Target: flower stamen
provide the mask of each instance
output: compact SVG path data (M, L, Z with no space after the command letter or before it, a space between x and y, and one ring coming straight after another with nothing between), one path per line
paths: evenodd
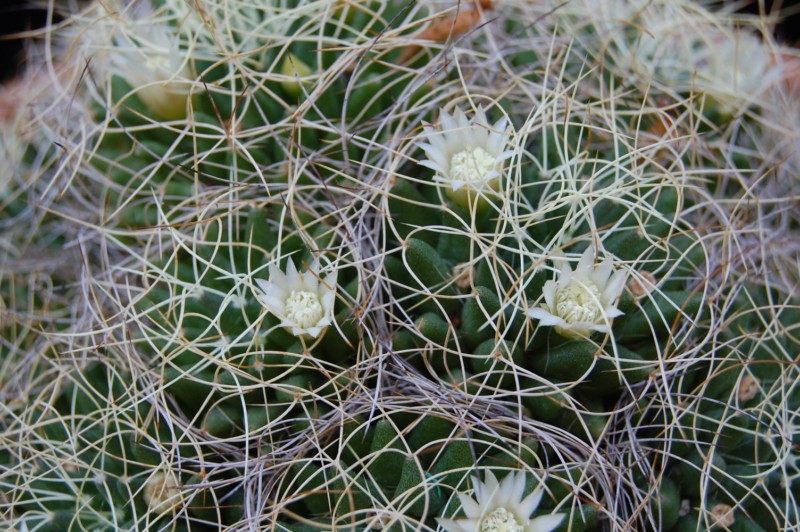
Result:
M323 318L324 310L316 294L306 291L302 291L292 290L285 303L285 309L286 317L298 325L303 328L309 328L317 324Z
M483 181L490 172L495 169L496 163L496 158L492 156L480 146L463 150L454 154L451 159L450 164L451 176L453 180L459 180L469 183L477 183Z
M603 310L600 305L600 300L601 294L596 284L589 280L583 280L583 282L573 282L568 285L556 293L556 307L558 314L563 320L569 324L582 323L596 323L601 317Z
M271 313L281 320L280 324L294 335L306 338L317 338L333 321L337 276L335 271L320 279L319 270L320 266L318 260L307 266L309 270L303 273L298 272L293 262L289 260L285 274L275 264L269 265L270 277L268 282L258 278L256 281L262 292L258 297Z
M524 527L519 524L514 514L502 507L496 509L481 521L479 532L523 532Z
M461 207L470 208L474 206L481 210L503 189L503 173L505 161L513 157L515 152L510 143L511 127L506 118L502 118L493 124L490 124L483 109L478 107L473 117L468 118L461 109L456 108L453 115L444 110L440 111L441 130L427 124L424 129L424 141L420 142L420 146L427 156L420 164L435 171L434 180L442 185L442 189L449 199Z
M544 303L541 307L528 309L526 315L540 321L540 326L553 326L558 334L570 339L587 338L595 331L608 333L611 319L623 314L614 304L624 288L625 271L613 271L613 265L610 259L606 259L600 265L595 265L595 248L591 245L584 252L575 271L568 265L564 265L556 278L545 282L543 289Z
M524 472L510 472L500 483L491 471L487 471L484 483L477 478L473 478L475 500L465 493L457 493L466 517L458 519L436 518L446 532L521 532L528 531L551 532L564 520L565 514L557 513L532 517L542 498L544 490L541 486L526 494L526 476Z

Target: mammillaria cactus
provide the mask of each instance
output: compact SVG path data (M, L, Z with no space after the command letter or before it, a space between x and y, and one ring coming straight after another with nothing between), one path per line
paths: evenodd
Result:
M4 107L0 285L0 516L11 530L621 530L794 529L798 519L798 283L797 163L796 52L770 39L765 18L736 16L691 1L455 2L337 1L120 0L54 6L62 17L30 51L29 73L12 92L19 105Z

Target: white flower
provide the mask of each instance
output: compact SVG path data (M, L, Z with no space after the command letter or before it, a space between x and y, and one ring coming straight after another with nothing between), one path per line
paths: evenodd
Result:
M624 271L618 271L612 275L612 263L610 259L604 260L601 264L594 266L595 247L590 246L583 254L574 272L566 262L561 270L557 280L550 280L545 283L543 290L545 301L541 308L528 309L527 316L539 320L541 326L555 326L558 333L568 338L588 337L593 331L608 332L611 319L622 314L614 305L624 286L625 276Z
M187 60L187 53L181 51L179 37L167 23L155 17L150 11L148 3L136 3L137 8L119 24L118 32L114 35L115 46L112 61L114 72L132 86L141 100L158 116L165 119L176 119L185 117L187 101L190 96L193 76L192 68Z
M281 320L280 324L296 336L309 336L315 339L333 320L333 313L336 291L336 272L331 273L321 280L319 276L319 261L315 259L306 273L298 273L294 263L289 259L285 275L275 264L269 266L270 278L268 282L260 279L256 281L263 292L258 298L268 310Z
M700 65L697 71L697 86L715 99L723 106L722 111L732 114L739 111L743 103L752 101L761 95L768 86L776 81L779 70L774 67L773 55L768 46L755 36L744 32L736 32L732 35L724 34L715 35L710 44L706 62Z
M542 516L531 519L531 515L539 505L544 492L543 488L539 487L525 497L526 476L524 472L510 473L500 483L491 471L487 471L485 484L474 476L473 482L476 501L465 493L457 493L466 517L461 519L437 519L440 525L448 532L549 532L558 526L566 514L561 513Z
M463 111L457 107L452 117L444 110L440 111L441 131L437 131L432 125L426 125L423 132L427 141L418 143L429 158L419 163L437 172L433 180L443 183L445 192L455 203L468 208L472 202L500 190L503 162L513 156L514 151L506 148L508 143L509 125L504 117L491 126L488 122L484 110L479 107L471 121L467 118Z
M642 33L634 52L634 67L638 69L647 83L653 78L672 89L688 92L700 91L711 97L710 105L721 105L721 111L728 113L738 112L740 108L758 99L767 88L779 79L780 69L775 67L774 54L766 44L750 33L723 28L709 23L705 19L689 17L687 13L670 11L667 3L642 12Z

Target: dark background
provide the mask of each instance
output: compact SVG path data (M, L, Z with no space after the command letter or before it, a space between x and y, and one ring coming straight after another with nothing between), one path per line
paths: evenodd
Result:
M41 27L47 23L47 11L33 6L31 0L0 0L0 35L4 36L0 43L0 82L6 81L17 73L24 58L23 45L22 41L18 39L9 40L7 36ZM770 13L774 5L780 6L786 15L785 19L776 29L776 35L781 41L796 45L800 39L800 0L786 0L782 2L761 0L752 2L742 10L753 13L763 12ZM731 0L722 0L710 4L721 6L731 4ZM39 6L47 4L47 0L40 0Z
M0 0L0 34L2 38L0 42L0 82L12 77L19 69L21 63L24 58L22 40L12 38L14 34L46 25L47 19L46 11L31 7L27 0Z

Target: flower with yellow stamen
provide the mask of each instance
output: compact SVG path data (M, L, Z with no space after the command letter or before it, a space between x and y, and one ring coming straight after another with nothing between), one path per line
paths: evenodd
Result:
M440 131L428 124L424 129L425 142L418 143L429 159L419 161L421 165L436 171L434 180L443 185L445 194L456 204L469 208L474 202L485 203L486 199L501 189L503 169L505 161L514 155L514 151L508 148L509 126L507 120L503 118L490 125L483 109L479 107L472 119L468 119L462 110L457 107L452 116L444 110L440 110Z
M296 336L308 336L315 339L332 322L336 291L336 272L328 274L324 279L320 278L319 260L314 260L305 273L299 273L290 259L287 264L286 273L282 272L276 265L269 266L270 277L268 281L258 279L256 282L263 292L258 298L269 311L281 320L280 324Z
M438 519L439 523L446 532L549 532L557 527L566 515L560 513L531 518L542 498L544 491L542 487L538 487L529 494L525 496L526 476L525 472L510 472L500 483L491 471L486 471L485 482L481 482L477 477L473 478L474 493L476 500L464 493L457 493L466 517L459 519Z
M527 316L539 320L540 326L554 326L559 334L568 338L586 338L594 331L608 333L612 319L623 313L614 305L624 286L625 276L624 271L618 271L612 274L613 267L610 258L595 266L594 264L595 248L591 245L583 254L575 270L565 263L557 278L546 282L543 289L545 303L539 308L528 309Z

